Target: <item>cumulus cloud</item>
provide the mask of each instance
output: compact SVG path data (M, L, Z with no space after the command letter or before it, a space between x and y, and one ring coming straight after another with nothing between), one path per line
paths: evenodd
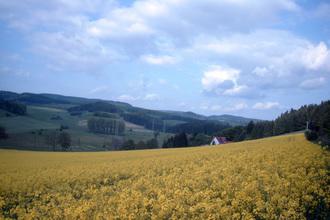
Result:
M234 68L221 66L217 65L214 65L204 72L201 81L202 87L206 95L207 94L222 96L226 96L239 97L250 98L261 97L260 93L253 88L252 88L247 85L239 83L240 75L241 71Z
M194 49L189 52L203 54L209 59L220 59L224 61L229 65L239 69L245 73L240 75L239 81L244 83L244 85L237 86L226 92L226 94L235 94L235 92L243 94L251 93L251 88L255 92L254 88L266 94L264 90L281 88L298 87L301 82L301 78L321 77L330 74L330 51L326 43L322 42L317 43L313 43L303 38L299 37L288 31L265 29L260 29L247 34L236 33L222 37L212 37L208 36L196 39L194 43Z
M317 45L309 45L308 48L304 49L303 53L302 54L302 61L306 68L313 70L318 70L324 68L329 68L328 71L330 71L330 52L327 46L324 42L321 42Z
M96 67L92 58L99 60L104 65L115 58L122 57L136 59L144 56L146 62L153 64L171 64L176 62L176 58L169 56L156 56L151 54L161 54L162 50L174 49L177 53L180 48L190 48L190 44L196 36L205 35L216 35L220 33L244 30L250 30L272 22L278 22L278 15L284 12L293 13L300 10L294 0L266 1L235 1L221 0L217 1L209 0L205 1L193 0L163 0L159 1L149 0L135 1L127 6L121 5L118 1L94 0L72 1L52 0L48 1L34 0L24 2L17 0L0 2L0 19L6 23L9 27L25 31L34 38L33 47L39 50L39 54L48 56L48 53L59 54L64 51L64 56L53 55L50 60L54 65L63 64L63 57L78 67L79 63L86 66ZM79 44L80 52L73 46L57 52L61 47L63 42L65 46L68 41L75 45ZM39 32L44 32L49 37L43 38L38 38ZM217 46L219 50L226 50L226 47ZM57 43L52 41L51 37L57 38ZM46 49L38 47L42 45L48 45ZM108 60L103 57L110 57ZM230 17L236 19L226 19ZM100 58L99 50L102 54ZM64 38L60 39L62 34Z
M228 89L223 92L224 95L231 95L233 96L242 94L248 90L248 87L245 85L236 85L232 88Z
M254 109L261 110L266 110L276 108L277 108L281 105L277 102L258 102L254 104L252 108Z
M89 73L93 73L93 70L101 68L103 63L109 63L115 60L124 59L115 51L110 48L106 47L98 41L88 37L79 35L74 35L66 34L59 32L54 33L42 32L38 32L32 36L33 47L33 51L43 57L48 59L51 63L59 68L67 70L80 71L88 71Z
M113 39L125 37L127 38L132 37L136 37L150 35L155 32L140 19L134 15L130 15L120 10L114 12L116 19L101 18L97 20L89 22L87 25L86 32L92 36L97 38L106 39Z
M223 67L218 65L214 65L209 68L210 69L204 72L204 73L201 81L203 89L208 92L213 92L217 94L220 94L229 89L233 89L237 85L237 81L239 77L240 73L240 70L228 67Z

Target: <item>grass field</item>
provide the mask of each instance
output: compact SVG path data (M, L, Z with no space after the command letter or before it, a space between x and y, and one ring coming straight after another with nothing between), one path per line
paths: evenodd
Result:
M329 205L330 199L329 180L330 153L307 141L301 134L297 134L229 144L215 147L202 147L178 149L150 150L122 152L97 152L85 153L35 152L8 150L0 150L0 218L11 218L96 219L307 219L329 219Z
M61 124L70 128L67 131L71 136L72 151L94 151L113 150L113 147L109 146L113 138L117 138L125 140L133 139L136 143L141 140L146 141L154 137L153 130L148 130L141 126L126 122L126 130L124 136L119 136L96 134L88 131L87 124L88 119L93 116L93 113L85 113L80 116L72 116L64 109L54 106L35 106L29 105L27 108L27 116L14 116L8 117L4 116L7 112L0 110L0 125L6 128L7 133L9 133L9 138L5 140L0 140L0 147L7 149L48 151L52 150L52 146L48 146L45 140L46 138L47 131L53 131L60 128ZM161 132L157 138L160 145L163 143L164 139L168 138L171 134ZM53 120L54 116L59 117L61 120ZM57 150L62 149L58 146ZM46 131L41 133L40 130ZM105 148L102 146L107 145Z

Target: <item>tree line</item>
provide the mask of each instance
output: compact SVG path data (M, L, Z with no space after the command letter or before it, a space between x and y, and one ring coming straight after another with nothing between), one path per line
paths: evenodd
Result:
M212 138L211 136L201 133L187 134L184 132L182 132L173 136L172 136L166 140L164 142L162 146L164 148L170 148L183 147L196 146L200 146L209 144Z
M57 146L59 145L62 149L63 151L67 151L71 146L71 137L69 133L67 132L62 132L64 131L59 132L55 130L56 131L49 131L45 136L45 143L52 147L52 150L55 151Z
M310 139L319 141L322 145L329 145L330 135L330 101L325 101L318 105L314 104L309 105L305 105L296 110L292 109L283 113L278 117L274 120L270 121L262 121L254 123L252 120L247 126L237 126L225 129L217 134L221 136L226 136L229 140L234 141L239 141L274 136L297 131L308 130L306 137Z
M0 109L4 110L17 115L26 115L27 111L27 109L26 105L19 103L11 101L1 100L0 98Z
M216 121L200 120L193 120L195 121L175 125L171 127L169 127L167 131L173 133L183 133L194 134L199 133L207 135L212 135L221 130L232 127L229 124Z
M99 102L90 103L72 107L67 110L71 113L81 112L83 111L94 112L104 112L115 113L119 113L123 111L116 106L116 105L110 103L104 102L99 101Z
M118 119L102 118L98 118L94 117L89 119L88 120L87 124L89 131L96 133L106 134L117 135L123 135L125 131L125 124L123 120Z
M137 142L133 142L135 141L130 139L125 141L124 141L120 147L119 146L119 150L133 150L150 149L155 149L159 148L159 144L158 143L157 138L153 138L145 141L141 140Z
M138 125L144 126L147 130L148 129L155 131L161 131L164 129L165 123L162 119L145 114L147 113L141 112L134 112L130 113L126 113L122 114L122 116L126 122L127 121Z
M215 132L225 128L230 127L228 124L217 121L203 120L195 118L191 118L173 113L169 112L165 112L149 110L140 108L121 107L114 104L100 101L101 102L90 103L72 107L68 109L69 113L74 116L79 116L85 111L94 112L94 116L99 117L113 118L120 117L127 121L135 124L140 125L148 129L155 131L160 131L174 133L179 133L183 132L192 134L197 133L211 134ZM167 125L166 120L180 121L184 123L173 125Z

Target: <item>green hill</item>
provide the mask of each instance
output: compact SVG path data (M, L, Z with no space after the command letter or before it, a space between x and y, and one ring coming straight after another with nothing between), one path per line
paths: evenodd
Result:
M175 133L185 132L189 134L202 133L209 135L232 125L246 125L251 119L227 115L226 117L216 116L209 117L190 112L152 110L136 107L122 102L66 96L51 94L16 93L5 91L0 91L0 100L7 105L0 105L0 126L4 127L10 138L4 140L0 140L0 147L7 148L37 150L49 150L53 148L47 143L47 137L54 132L59 132L63 131L68 132L71 136L71 141L73 146L72 150L83 151L88 150L112 150L116 149L116 145L132 139L136 143L156 138L160 147L164 140ZM91 132L88 127L88 120L94 117L103 118L100 122L104 121L119 120L125 122L125 132L121 135L109 135ZM18 115L15 111L9 111L8 106L26 108L25 114Z

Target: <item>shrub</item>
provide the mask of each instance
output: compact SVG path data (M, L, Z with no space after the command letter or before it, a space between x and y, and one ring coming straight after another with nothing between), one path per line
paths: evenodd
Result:
M306 139L310 141L314 141L318 139L318 135L315 131L307 130L306 132L305 130L305 135Z

